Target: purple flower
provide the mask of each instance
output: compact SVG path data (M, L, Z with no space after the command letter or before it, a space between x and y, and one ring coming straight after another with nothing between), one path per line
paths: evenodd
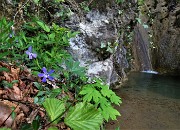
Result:
M42 82L46 82L46 80L47 78L52 81L54 78L51 76L49 75L51 74L55 71L54 70L50 70L48 73L47 70L44 66L42 69L43 73L39 73L38 75L39 77L43 77Z
M11 34L9 34L9 37L12 38L14 36Z
M37 57L37 55L38 54L32 53L32 46L30 46L26 52L26 53L29 57L29 59L32 59Z

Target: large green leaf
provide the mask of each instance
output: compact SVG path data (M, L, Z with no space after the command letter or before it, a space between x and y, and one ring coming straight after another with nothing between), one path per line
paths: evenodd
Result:
M69 112L65 118L64 123L65 121L65 124L72 128L74 130L96 130L100 129L100 125L102 124L103 120L101 113L96 109L95 109L93 105L88 103L77 103L75 107L71 108Z
M52 121L59 117L64 111L65 110L65 106L63 102L55 98L47 98L43 104L44 107L47 112L49 117L50 117L50 121ZM57 122L61 119L60 118L53 122L54 124L59 123Z

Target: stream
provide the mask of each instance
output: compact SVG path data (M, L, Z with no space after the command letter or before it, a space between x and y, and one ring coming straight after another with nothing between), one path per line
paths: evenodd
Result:
M153 74L142 73L138 72L133 72L128 76L129 80L124 83L122 87L115 91L122 99L123 103L119 106L114 106L121 112L121 116L117 118L117 121L111 121L106 124L106 130L114 130L118 128L118 126L120 130L180 130L180 77L172 77Z

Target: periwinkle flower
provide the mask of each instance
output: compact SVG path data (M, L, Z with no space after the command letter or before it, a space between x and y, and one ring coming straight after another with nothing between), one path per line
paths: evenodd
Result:
M37 57L37 54L36 53L32 53L32 46L30 46L26 52L26 53L29 57L29 59L32 59Z
M55 71L54 70L50 70L48 73L47 70L44 66L42 69L43 73L39 73L38 76L39 77L43 77L42 82L46 82L47 80L48 79L52 81L54 78L51 76L49 75L51 74Z
M13 36L13 34L9 34L9 37L12 38Z

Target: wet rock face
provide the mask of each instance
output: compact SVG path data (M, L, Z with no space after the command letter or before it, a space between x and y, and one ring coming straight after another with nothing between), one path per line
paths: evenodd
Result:
M135 15L131 11L127 11L124 16L118 16L118 11L113 9L109 8L105 11L107 12L102 12L96 9L89 12L85 17L83 21L79 22L78 23L75 16L68 22L66 24L67 27L73 28L80 31L81 32L76 38L72 38L70 41L70 45L69 52L71 53L75 60L79 61L81 66L86 66L87 68L87 75L92 78L93 77L99 77L103 79L106 83L110 85L114 84L118 82L122 79L126 77L126 75L124 69L128 68L129 66L128 62L126 58L126 53L127 53L126 49L123 45L123 41L124 40L119 37L123 37L118 34L118 30L122 27L122 29L126 25L128 25L132 18L133 20L135 16ZM108 47L110 47L109 49L108 51Z
M106 14L101 14L98 10L94 10L94 11L89 12L86 16L84 21L83 21L78 24L79 28L78 30L82 33L81 34L70 40L70 45L69 52L71 53L75 60L79 61L81 66L86 66L87 68L87 74L90 78L95 77L100 77L105 80L106 83L110 85L112 82L110 81L116 82L118 81L119 77L115 71L113 70L115 69L113 63L113 54L109 52L108 52L106 47L109 43L113 43L118 39L117 34L117 28L114 27L113 22L109 22L113 19L112 18ZM111 80L112 74L114 78L114 80ZM103 49L102 47L102 43L104 47Z
M152 53L153 65L154 68L162 73L177 74L180 72L180 3L176 0L157 0L155 1L147 0L147 4L148 8L152 13L152 14L154 21L151 28L153 32L153 41L156 47Z

